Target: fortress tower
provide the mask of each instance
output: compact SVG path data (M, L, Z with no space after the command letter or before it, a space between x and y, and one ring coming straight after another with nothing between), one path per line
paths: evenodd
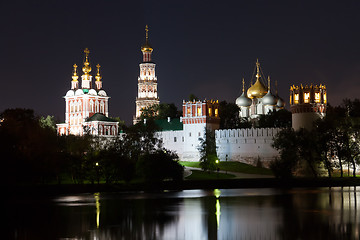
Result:
M138 120L142 113L142 109L160 103L157 90L157 78L155 74L155 64L151 60L151 56L153 49L149 43L148 36L148 27L147 24L145 29L146 35L145 44L141 48L143 55L143 62L139 64L140 68L140 74L138 78L138 95L136 99L136 112L133 121L134 124L138 122Z
M292 113L292 128L295 130L299 130L300 128L304 128L310 131L313 123L316 119L325 117L326 112L327 96L326 89L325 85L315 85L315 86L311 84L310 86L306 85L305 87L302 85L298 86L294 86L294 85L290 87L290 109Z
M218 130L220 125L219 110L219 105L218 101L208 100L202 101L189 101L187 102L183 101L183 118L182 116L184 138L183 159L191 161L198 161L199 157L199 152L197 148L199 146L200 142L199 138L204 138L205 128L213 130Z

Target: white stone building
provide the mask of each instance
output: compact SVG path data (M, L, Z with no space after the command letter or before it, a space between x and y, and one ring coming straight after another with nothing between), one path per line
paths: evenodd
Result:
M65 99L65 123L57 124L57 131L59 135L83 135L87 133L98 136L109 137L118 135L118 122L109 118L108 115L109 114L108 103L109 97L102 87L102 78L100 74L100 64L97 65L97 74L95 77L95 89L93 86L92 75L90 75L91 69L89 58L90 51L86 48L84 51L85 55L84 65L82 69L83 73L81 77L81 86L79 86L77 67L75 63L71 84L71 89L66 92Z

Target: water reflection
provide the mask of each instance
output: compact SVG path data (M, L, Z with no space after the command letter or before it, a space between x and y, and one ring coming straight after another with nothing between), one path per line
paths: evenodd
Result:
M236 189L194 190L175 192L153 193L126 193L112 194L102 193L73 195L57 197L51 201L36 198L18 199L14 202L7 205L9 239L359 239L359 214L357 214L359 189L354 187L332 188L281 190L269 189Z

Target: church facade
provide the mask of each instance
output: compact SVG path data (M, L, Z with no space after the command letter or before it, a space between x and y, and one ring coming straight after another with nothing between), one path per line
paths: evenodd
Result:
M67 91L66 95L64 96L65 102L65 123L57 124L57 131L59 135L79 135L90 134L95 136L110 137L118 135L118 122L109 118L108 102L110 98L102 87L102 78L100 74L100 65L97 63L97 73L95 77L95 81L93 81L93 77L90 73L92 70L89 59L90 50L86 48L84 51L85 54L81 78L81 86L78 80L79 78L76 63L74 66L71 84L71 89Z

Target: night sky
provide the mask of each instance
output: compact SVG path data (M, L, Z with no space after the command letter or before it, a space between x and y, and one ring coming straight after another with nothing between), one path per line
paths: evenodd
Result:
M14 107L33 108L38 115L54 115L60 122L64 121L65 103L63 97L71 85L72 66L75 62L82 69L84 47L90 49L90 61L93 69L92 76L96 74L96 64L100 63L104 90L111 96L109 108L110 116L118 116L129 124L135 112L135 100L137 93L137 79L142 55L140 48L145 38L145 24L149 25L149 39L154 51L152 57L156 64L156 74L158 78L158 91L161 102L175 103L179 108L184 100L192 93L201 98L224 100L232 103L241 93L243 76L248 86L258 57L264 73L271 76L272 81L277 80L279 93L288 105L289 85L303 83L326 84L328 91L328 97L330 105L339 105L344 98L352 99L359 97L360 59L360 1L333 2L293 1L282 2L270 1L155 1L8 1L0 3L0 74L1 82L0 111Z

